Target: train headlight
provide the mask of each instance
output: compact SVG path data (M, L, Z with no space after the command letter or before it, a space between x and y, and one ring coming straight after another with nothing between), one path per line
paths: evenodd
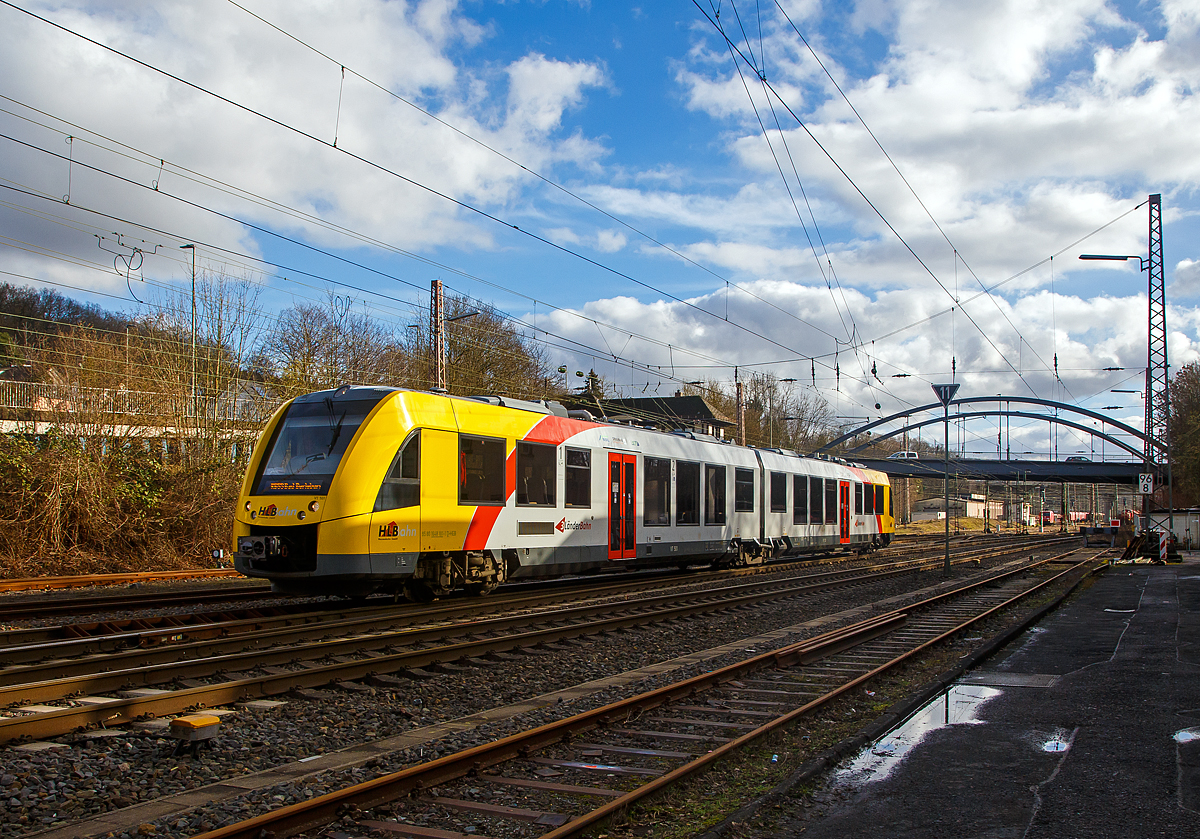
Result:
M306 512L302 510L297 512L297 518L300 520L304 520L306 517Z
M250 517L252 520L257 518L257 511L251 511L250 513Z
M251 509L251 503L248 499L244 504L244 508L248 513Z
M309 511L314 512L319 511L320 507L320 502L314 499L308 506Z

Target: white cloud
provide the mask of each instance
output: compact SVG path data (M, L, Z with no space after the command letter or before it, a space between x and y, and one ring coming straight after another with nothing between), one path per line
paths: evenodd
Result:
M628 239L625 233L619 230L602 230L597 235L597 249L605 253L613 253L621 250L626 246Z
M4 92L78 128L15 106L10 108L51 128L1 114L4 131L38 147L66 153L65 135L80 136L70 149L76 161L117 172L132 181L188 200L329 246L351 247L354 242L310 223L194 182L171 166L182 166L402 248L426 249L449 244L465 249L491 247L495 230L440 196L395 177L384 169L468 203L499 209L521 199L530 181L526 172L366 82L278 33L232 6L184 2L161 14L141 4L72 2L34 5L51 19L307 133L338 148L378 163L378 169L7 9L0 29L0 76L8 81ZM563 161L587 166L604 152L598 144L574 131L562 134L562 114L582 103L586 89L605 83L602 69L586 62L562 62L529 53L501 66L464 64L461 51L487 38L488 31L448 0L344 4L267 0L253 9L300 38L534 169ZM72 170L72 203L163 229L181 238L256 253L259 243L238 225L76 167ZM65 195L68 164L7 142L0 150L0 175L28 190ZM81 254L95 247L91 235L67 228L50 228L60 252ZM86 145L93 131L144 152L132 160ZM167 274L173 267L148 260L147 270ZM115 223L91 217L89 221L110 228ZM47 209L32 199L24 199L30 208ZM168 162L160 177L158 159Z
M1176 264L1173 274L1173 281L1170 286L1169 292L1172 297L1193 297L1200 296L1200 260L1184 259Z
M1200 132L1200 14L1190 0L1164 0L1155 11L1092 0L858 2L849 10L816 0L788 2L787 7L941 226L937 228L784 21L764 13L763 48L769 80L948 290L941 289L802 130L785 122L786 149L773 129L774 156L723 44L690 11L671 23L690 36L687 49L651 57L555 41L548 31L487 47L508 34L484 6L443 0L256 2L255 10L350 66L721 275L699 273L609 219L596 217L521 169L356 77L223 3L178 2L168 14L134 1L35 3L52 18L308 132L345 150L601 261L682 296L715 317L579 268L579 281L524 288L534 275L571 276L556 254L516 247L517 235L385 172L130 64L9 10L0 13L0 70L6 94L77 124L36 124L0 114L3 130L39 148L71 153L74 164L10 144L0 146L0 176L60 200L71 178L71 204L93 206L203 244L253 252L265 241L234 222L170 201L167 192L326 246L351 247L341 235L187 177L173 162L387 242L444 260L671 345L671 349L559 313L550 319L561 333L605 352L686 370L685 379L730 375L720 364L780 363L766 369L810 382L813 355L822 391L850 413L879 401L886 410L928 400L926 379L948 376L953 358L966 393L1021 392L1023 379L1042 395L1103 401L1114 377L1099 368L1145 364L1145 281L1127 265L1128 284L1109 266L1079 263L1068 245L1129 209L1149 192L1162 192L1168 220L1194 213L1200 168L1194 140ZM96 270L0 247L0 266L120 293L124 284L97 250L94 235L133 228L56 203L20 198L23 208L62 216L60 225L0 207L5 236L100 265ZM1172 364L1195 359L1200 313L1177 301L1200 293L1200 255L1178 237L1169 317ZM1077 249L1144 253L1144 209ZM141 232L167 246L147 261L147 275L183 277L175 237ZM675 103L629 95L614 80L630 78L666 86ZM90 128L145 152L131 157L87 145ZM752 72L745 76L765 123L775 125L761 86ZM988 287L1011 277L995 300L981 297L968 265ZM804 185L788 194L779 177L794 165ZM133 184L116 183L79 164L115 170ZM599 98L619 95L621 108L588 110ZM777 308L722 283L727 276ZM1149 33L1131 19L1160 14ZM1089 297L1091 276L1110 283ZM1023 270L1062 250L1055 262Z

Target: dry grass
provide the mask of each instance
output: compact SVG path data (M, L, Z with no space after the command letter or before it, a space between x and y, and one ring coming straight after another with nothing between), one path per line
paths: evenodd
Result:
M0 442L0 577L20 577L210 566L210 551L226 544L241 469L230 462L197 467L164 464L140 445L82 445L77 438L52 435L37 439L4 434Z

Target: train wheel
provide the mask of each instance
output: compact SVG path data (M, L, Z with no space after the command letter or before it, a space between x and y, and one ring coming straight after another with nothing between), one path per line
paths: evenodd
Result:
M405 583L404 592L406 598L411 601L416 603L425 604L433 602L437 597L436 592L427 584L423 581L419 580L410 580Z

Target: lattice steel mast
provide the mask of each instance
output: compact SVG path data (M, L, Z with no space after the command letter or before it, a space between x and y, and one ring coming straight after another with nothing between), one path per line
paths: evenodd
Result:
M1148 472L1155 463L1152 440L1157 439L1163 443L1161 467L1165 467L1168 494L1169 533L1173 533L1173 493L1171 467L1171 452L1169 378L1161 209L1161 194L1150 194L1149 199L1148 248L1148 350L1145 395L1145 463ZM1144 521L1149 525L1150 497L1145 497Z

